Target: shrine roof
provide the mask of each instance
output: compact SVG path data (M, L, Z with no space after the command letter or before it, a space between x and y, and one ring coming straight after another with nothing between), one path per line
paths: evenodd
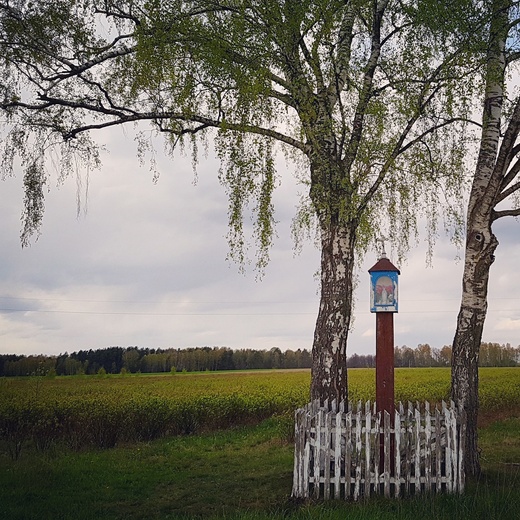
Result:
M388 258L384 257L383 257L379 259L379 260L375 265L368 270L369 274L370 272L385 271L390 271L397 272L399 275L400 273L399 269L392 264Z

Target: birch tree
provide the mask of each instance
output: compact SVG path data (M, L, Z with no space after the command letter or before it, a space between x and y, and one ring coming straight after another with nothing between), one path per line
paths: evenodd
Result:
M481 141L468 205L464 269L462 284L462 295L452 353L452 399L466 410L467 415L465 464L468 474L478 474L480 470L477 433L478 399L478 371L479 353L487 308L487 297L490 271L499 242L492 229L493 223L500 218L520 216L520 156L520 143L518 138L520 130L520 96L513 90L508 93L505 88L507 75L514 70L518 73L517 65L520 55L518 49L518 4L509 0L492 0L487 6L490 16L484 98L483 103Z
M211 138L221 160L220 178L229 195L230 255L241 262L244 258L243 216L249 204L255 214L258 265L262 267L267 260L275 221L271 195L284 174L276 171L274 158L279 148L300 166L308 195L296 217L295 226L316 225L321 249L321 295L313 342L312 399L347 399L346 348L351 319L356 256L365 252L376 234L390 235L401 252L416 233L417 217L424 215L432 221L431 236L444 199L460 192L468 97L454 95L461 77L469 84L474 74L468 64L465 42L457 35L435 33L435 23L423 23L423 8L438 2L407 0L43 0L39 1L6 0L0 3L0 39L3 82L0 97L5 133L3 162L4 174L9 174L16 156L22 161L25 189L23 244L40 226L44 208L44 185L49 182L46 158L51 147L60 149L60 175L67 176L77 159L95 165L98 160L94 139L98 129L147 121L157 133L164 135L172 153L184 145L197 155L198 146Z

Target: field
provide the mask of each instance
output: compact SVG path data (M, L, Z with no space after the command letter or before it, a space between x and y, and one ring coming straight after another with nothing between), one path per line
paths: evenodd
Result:
M294 408L307 402L310 377L308 371L283 371L117 376L32 377L0 379L0 496L0 518L178 518L188 515L233 518L345 518L347 507L349 518L476 518L520 518L520 368L485 368L480 370L481 442L484 479L470 484L465 497L442 497L392 502L375 500L369 504L293 504L290 499L292 464L292 416ZM449 369L396 369L396 400L441 401L449 396ZM372 400L375 394L373 369L349 370L351 400ZM437 511L435 517L424 511Z

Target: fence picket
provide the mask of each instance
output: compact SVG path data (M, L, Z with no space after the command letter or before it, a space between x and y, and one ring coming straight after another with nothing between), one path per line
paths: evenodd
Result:
M442 447L441 443L442 433L442 428L441 413L437 405L435 408L435 455L436 463L435 467L436 475L436 492L443 490L442 465Z
M302 425L301 415L305 413L303 409L298 409L295 413L295 440L294 459L293 482L293 489L300 495L302 494L303 472L304 457L302 451L302 443L305 438L301 431Z
M330 462L332 458L332 446L331 442L332 432L332 413L328 413L325 415L324 428L324 433L323 438L324 444L322 448L323 452L324 464L324 475L323 479L324 491L324 498L329 500L330 496L330 472L331 466Z
M335 416L334 441L334 495L335 499L339 499L341 495L341 489L342 455L342 423L343 414L339 411Z
M364 476L364 495L369 498L371 491L371 471L370 464L372 456L371 449L371 429L372 415L370 405L370 401L367 401L365 409L364 421L365 425L365 447Z
M457 428L455 408L452 400L449 412L450 416L450 423L452 442L452 455L451 459L452 463L453 481L453 491L456 492L459 490L459 479L458 470L459 466L458 461L458 453L457 432Z
M401 402L399 408L400 412L396 410L395 412L394 425L395 453L394 492L395 497L398 498L400 495L401 479L401 434L402 430L401 426L401 422L403 415L403 408Z
M354 495L354 500L358 499L360 495L360 491L362 474L361 460L362 448L362 442L361 437L362 429L361 418L362 416L360 407L358 405L358 410L356 414L355 444L355 478Z
M448 407L443 400L442 405L445 424L445 437L446 441L445 448L445 462L446 484L446 488L448 492L453 492L452 471L452 449L451 442L452 438L451 433L451 418Z
M381 412L378 412L375 416L374 429L375 435L373 435L373 447L372 447L374 454L374 488L376 493L380 493L381 473L381 461L380 457L381 453L380 446L380 441L381 421Z
M412 455L412 467L413 479L410 480L414 485L414 490L417 494L421 489L420 484L420 422L417 416L418 410L411 403L411 418L412 438L413 444L411 445Z
M320 487L321 459L322 455L321 446L321 441L323 426L323 418L324 412L323 410L319 410L316 415L315 437L314 446L314 454L313 477L314 487L313 494L315 498L319 498L320 494Z
M346 434L345 439L345 499L350 498L352 495L351 485L352 457L353 448L352 435L352 411L350 411L346 414L345 421Z
M384 434L383 432L384 440L384 493L385 497L389 497L390 495L391 462L391 428L390 417L389 413L385 409L384 414Z
M332 412L315 400L295 412L295 430L293 496L305 498L359 498L381 493L387 496L436 491L461 492L464 487L464 469L463 464L465 415L451 402L432 409L426 402L422 412L417 404L408 403L407 408L400 402L393 415L374 411L373 403L343 403L332 402Z
M410 494L410 488L412 476L411 474L412 462L412 453L411 449L412 445L412 434L413 430L412 425L412 411L411 404L409 401L404 418L405 420L405 427L404 431L405 435L405 456L406 460L405 467L405 491L407 495Z
M308 414L304 414L304 419L302 422L302 428L299 430L304 437L304 455L303 468L302 485L303 491L301 495L305 498L309 498L310 470L310 457L311 451L310 446L311 440L310 435L306 435L311 429L311 416Z
M424 467L425 491L430 493L431 489L431 467L432 463L431 448L431 423L430 410L429 403L425 403L425 410L424 433L424 462L425 460Z

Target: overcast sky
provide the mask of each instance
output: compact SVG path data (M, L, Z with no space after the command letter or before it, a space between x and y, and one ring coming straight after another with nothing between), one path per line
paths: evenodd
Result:
M119 129L97 136L111 152L103 155L103 169L89 173L87 212L76 217L77 182L73 177L58 187L54 178L49 181L42 235L28 248L22 249L19 241L23 195L21 174L0 182L0 353L53 354L114 346L132 346L158 348L198 346L267 349L277 346L283 349L311 348L318 301L316 273L319 267L319 253L312 243L305 244L302 252L296 256L289 230L302 187L297 185L290 169L282 161L281 184L275 195L277 234L271 254L271 261L262 280L257 280L252 266L242 275L236 265L227 261L227 198L217 180L218 164L211 155L200 161L196 186L189 158L157 156L160 178L156 184L147 164L141 168L136 157L135 145L128 133ZM457 249L443 236L436 245L433 267L427 267L424 240L400 267L400 311L395 317L395 345L415 347L422 342L438 348L452 343L460 300L462 261L456 261ZM489 309L483 340L520 345L520 223L510 218L497 223L495 230L500 243L491 275ZM349 341L349 354L375 353L375 316L369 312L368 270L377 260L375 251L366 256L359 277L354 326Z

